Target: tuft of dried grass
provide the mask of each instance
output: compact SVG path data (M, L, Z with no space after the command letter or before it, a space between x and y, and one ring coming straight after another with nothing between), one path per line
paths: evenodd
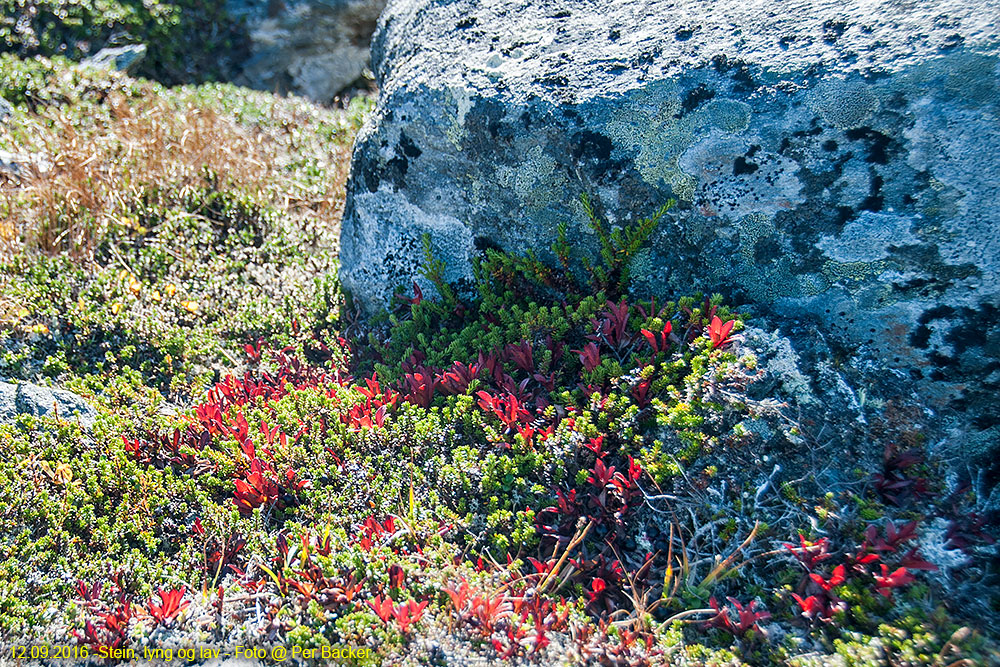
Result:
M343 188L349 168L349 145L335 144L325 156L328 178L318 187L306 187L296 181L288 163L297 140L295 111L281 110L290 117L276 118L278 105L271 106L272 122L260 125L241 124L209 107L162 97L152 85L139 101L111 91L103 100L100 113L88 118L71 117L60 107L48 107L20 122L17 141L0 125L2 143L16 146L23 160L17 173L4 172L0 184L0 253L12 253L31 246L47 253L67 253L82 260L90 260L101 241L113 227L129 226L136 203L149 193L176 203L196 191L235 189L287 212L291 216L336 234L343 205Z

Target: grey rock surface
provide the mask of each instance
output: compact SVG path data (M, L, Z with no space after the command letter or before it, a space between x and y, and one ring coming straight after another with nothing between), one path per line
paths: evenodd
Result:
M969 412L980 429L1000 421L994 394L1000 386L1000 54L1000 5L990 0L824 0L753 3L730 0L658 0L606 2L390 0L371 47L381 95L377 109L357 140L342 233L342 282L369 312L385 304L396 285L427 284L418 274L422 234L431 234L434 253L447 263L449 280L469 281L473 256L485 246L519 253L530 247L549 262L558 224L567 221L575 254L594 256L598 246L577 199L587 191L614 225L647 216L671 196L679 202L631 268L637 293L689 294L696 289L718 291L765 314L814 323L837 350L886 361L937 407Z
M329 103L339 93L358 79L368 65L370 40L385 0L231 0L228 5L230 12L246 21L251 40L251 55L236 83L264 90L299 94L318 102Z
M6 422L14 419L18 413L16 402L17 396L17 385L4 382L0 382L0 422Z
M14 177L22 177L32 172L40 173L44 173L48 171L52 168L52 163L41 155L37 154L16 153L7 151L0 150L0 171Z
M118 47L111 47L102 49L92 56L82 61L83 65L101 69L112 70L127 73L133 73L144 58L147 52L146 44L129 44Z
M0 122L2 122L9 118L13 113L13 108L11 104L4 98L0 97Z
M76 394L66 390L45 387L28 383L17 384L0 382L0 422L12 421L19 414L30 414L42 417L58 416L64 419L75 421L85 428L93 426L97 413L84 399Z
M21 176L22 172L23 155L13 153L6 151L0 151L0 172L15 177Z

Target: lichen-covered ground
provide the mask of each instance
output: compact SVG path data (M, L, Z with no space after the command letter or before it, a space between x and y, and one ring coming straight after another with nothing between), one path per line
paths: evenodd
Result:
M54 62L0 57L0 94L14 105L14 116L0 123L0 152L18 167L0 171L0 379L54 384L81 394L100 414L87 430L69 414L0 423L0 643L9 662L17 645L74 646L100 660L101 650L196 647L368 647L372 653L344 664L618 664L997 665L998 596L994 539L981 508L983 490L934 456L925 411L905 398L853 393L837 384L850 360L833 357L808 364L782 338L716 297L675 294L640 303L629 296L627 266L656 222L613 232L595 215L592 222L606 252L590 266L570 266L565 244L553 248L568 264L561 270L489 251L481 258L475 291L458 293L442 280L443 266L429 253L421 259L436 296L403 285L392 311L365 323L356 318L336 279L337 231L350 142L369 104L362 99L339 111L218 84L176 89ZM816 386L853 401L841 412Z

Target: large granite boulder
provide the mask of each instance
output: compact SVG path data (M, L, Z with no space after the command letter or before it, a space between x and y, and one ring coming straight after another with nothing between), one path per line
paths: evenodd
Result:
M519 252L531 247L549 262L558 224L567 221L576 253L594 255L598 245L578 201L588 191L612 223L622 224L647 215L671 196L679 201L632 267L637 292L685 293L717 290L770 316L812 320L844 354L870 356L902 371L935 406L970 411L983 433L1000 422L994 395L1000 384L1000 5L990 0L801 0L767 4L722 0L652 0L628 2L390 0L373 41L373 64L382 93L378 107L357 141L342 234L343 283L369 312L385 304L395 286L418 282L422 235L428 233L452 280L469 281L473 256L484 246Z
M368 65L370 40L385 0L230 0L228 7L231 14L246 21L250 37L250 57L244 64L236 82L259 89L298 94L322 103L329 103L338 94L357 80Z

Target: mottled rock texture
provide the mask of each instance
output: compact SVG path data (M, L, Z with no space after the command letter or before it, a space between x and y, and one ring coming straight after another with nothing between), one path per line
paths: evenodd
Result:
M368 65L370 40L385 0L232 0L229 4L230 12L246 21L251 41L249 60L243 64L237 83L264 90L298 94L322 103L329 103L340 92L356 81Z
M101 69L113 70L133 74L147 54L147 46L143 44L130 44L119 47L102 49L92 56L83 60L82 64Z
M719 291L768 315L814 322L839 353L878 359L901 372L936 408L969 412L981 433L1000 422L993 395L1000 386L1000 286L1000 5L991 0L823 0L770 3L735 0L661 0L605 2L391 0L373 42L373 64L382 93L378 108L357 142L342 237L343 281L368 311L383 305L395 286L417 279L422 234L431 233L435 255L447 262L449 279L468 280L477 249L493 245L516 253L532 247L549 262L558 223L567 221L576 253L594 255L597 245L577 200L588 191L611 222L621 224L646 215L671 196L679 200L633 267L637 292Z
M14 420L18 414L29 414L41 417L46 416L58 416L78 423L85 428L90 428L95 421L96 411L82 397L63 389L45 387L28 383L15 384L0 381L0 423Z

